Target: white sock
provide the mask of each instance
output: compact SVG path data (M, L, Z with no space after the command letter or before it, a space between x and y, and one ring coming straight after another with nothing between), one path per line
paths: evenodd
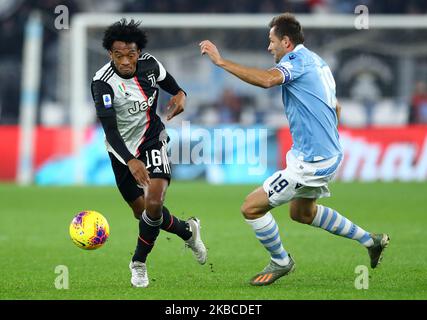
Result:
M271 213L267 212L265 215L260 218L252 220L245 220L252 228L255 232L256 237L261 243L269 252L273 261L278 264L282 266L289 264L289 258L288 254L283 247L280 237L278 227Z

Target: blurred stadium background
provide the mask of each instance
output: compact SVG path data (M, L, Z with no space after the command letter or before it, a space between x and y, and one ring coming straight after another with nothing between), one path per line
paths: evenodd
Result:
M97 125L90 93L90 78L108 59L100 43L105 26L123 16L142 20L150 39L146 51L156 56L189 94L185 113L166 125L182 135L182 120L190 121L192 128L268 128L268 162L265 174L252 177L242 174L233 174L239 167L202 164L174 164L174 179L200 179L215 183L260 183L272 172L283 166L283 154L291 144L278 88L266 90L247 85L230 76L199 55L198 43L205 38L217 43L223 55L247 65L269 68L274 64L268 51L267 25L273 15L286 11L294 12L300 18L305 31L306 45L324 57L332 68L337 84L337 95L343 106L341 133L347 159L336 178L344 181L425 180L427 176L427 3L421 0L401 1L306 0L258 1L192 1L188 0L148 1L124 0L120 1L44 0L33 1L17 0L2 0L0 7L1 44L0 55L0 153L0 181L17 181L23 184L115 184L104 147L102 131ZM369 8L369 29L357 30L354 26L356 6L362 4ZM157 111L164 116L167 96L161 94ZM66 6L69 18L58 18L62 12L58 6ZM188 136L180 136L193 144L199 141ZM233 153L245 152L237 146ZM58 21L64 24L58 28Z

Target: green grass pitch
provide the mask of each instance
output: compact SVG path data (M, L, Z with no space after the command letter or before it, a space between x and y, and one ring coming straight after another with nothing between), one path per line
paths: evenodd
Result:
M392 239L382 264L375 270L369 269L369 289L355 289L355 279L360 275L354 271L358 265L370 265L367 251L356 242L329 234L325 231L294 222L289 218L287 205L272 211L279 225L283 244L296 260L296 271L267 287L251 287L247 280L265 266L270 258L241 216L239 209L244 197L256 186L213 186L200 182L185 183L173 181L168 191L166 205L179 218L187 218L193 215L200 217L202 224L202 235L209 252L208 263L203 266L198 265L189 249L184 250L183 242L176 236L162 231L148 260L150 286L145 289L131 288L128 264L136 244L138 225L131 212L114 187L22 187L6 184L0 185L0 289L0 299L198 299L209 300L232 299L272 299L276 300L297 299L427 299L427 242L425 238L427 222L427 183L331 183L332 197L319 202L335 209L368 231L389 233ZM69 238L68 227L74 214L85 209L96 210L104 214L110 223L111 235L105 246L95 251L85 251L76 247ZM69 272L69 289L57 290L54 285L57 265L66 265Z

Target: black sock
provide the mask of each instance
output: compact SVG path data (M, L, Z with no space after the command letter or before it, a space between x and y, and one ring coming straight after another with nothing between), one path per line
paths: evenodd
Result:
M162 223L162 217L158 220L153 220L149 218L145 210L141 216L139 224L139 235L136 248L135 253L131 261L136 261L145 262L148 254L150 253L154 245L156 239L160 231L160 226Z
M161 229L168 232L175 234L182 238L183 240L187 240L192 237L192 232L190 231L190 227L187 222L181 220L174 216L170 214L169 210L164 206L163 207L163 222L160 226Z

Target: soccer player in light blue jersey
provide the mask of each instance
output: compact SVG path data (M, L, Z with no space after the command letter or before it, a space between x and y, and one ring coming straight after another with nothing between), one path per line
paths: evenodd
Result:
M335 82L329 67L319 56L304 46L304 36L300 23L288 12L273 18L269 25L270 29L268 50L274 57L276 66L268 70L247 67L222 58L216 46L210 40L205 40L200 43L201 54L207 54L213 63L246 82L253 85L265 88L281 85L282 97L286 116L289 122L293 143L291 150L286 154L286 169L276 172L264 182L262 187L256 189L248 195L243 204L241 210L247 222L253 229L257 238L270 254L271 259L268 265L251 279L250 284L258 286L268 285L294 270L295 264L293 259L283 247L277 224L270 210L286 203L290 202L290 216L295 221L323 229L333 234L355 240L368 249L371 267L375 268L381 260L383 251L389 242L389 236L385 234L374 234L366 231L333 209L316 203L319 198L330 196L328 185L342 162L343 154L337 129L340 113L340 108L335 95Z

